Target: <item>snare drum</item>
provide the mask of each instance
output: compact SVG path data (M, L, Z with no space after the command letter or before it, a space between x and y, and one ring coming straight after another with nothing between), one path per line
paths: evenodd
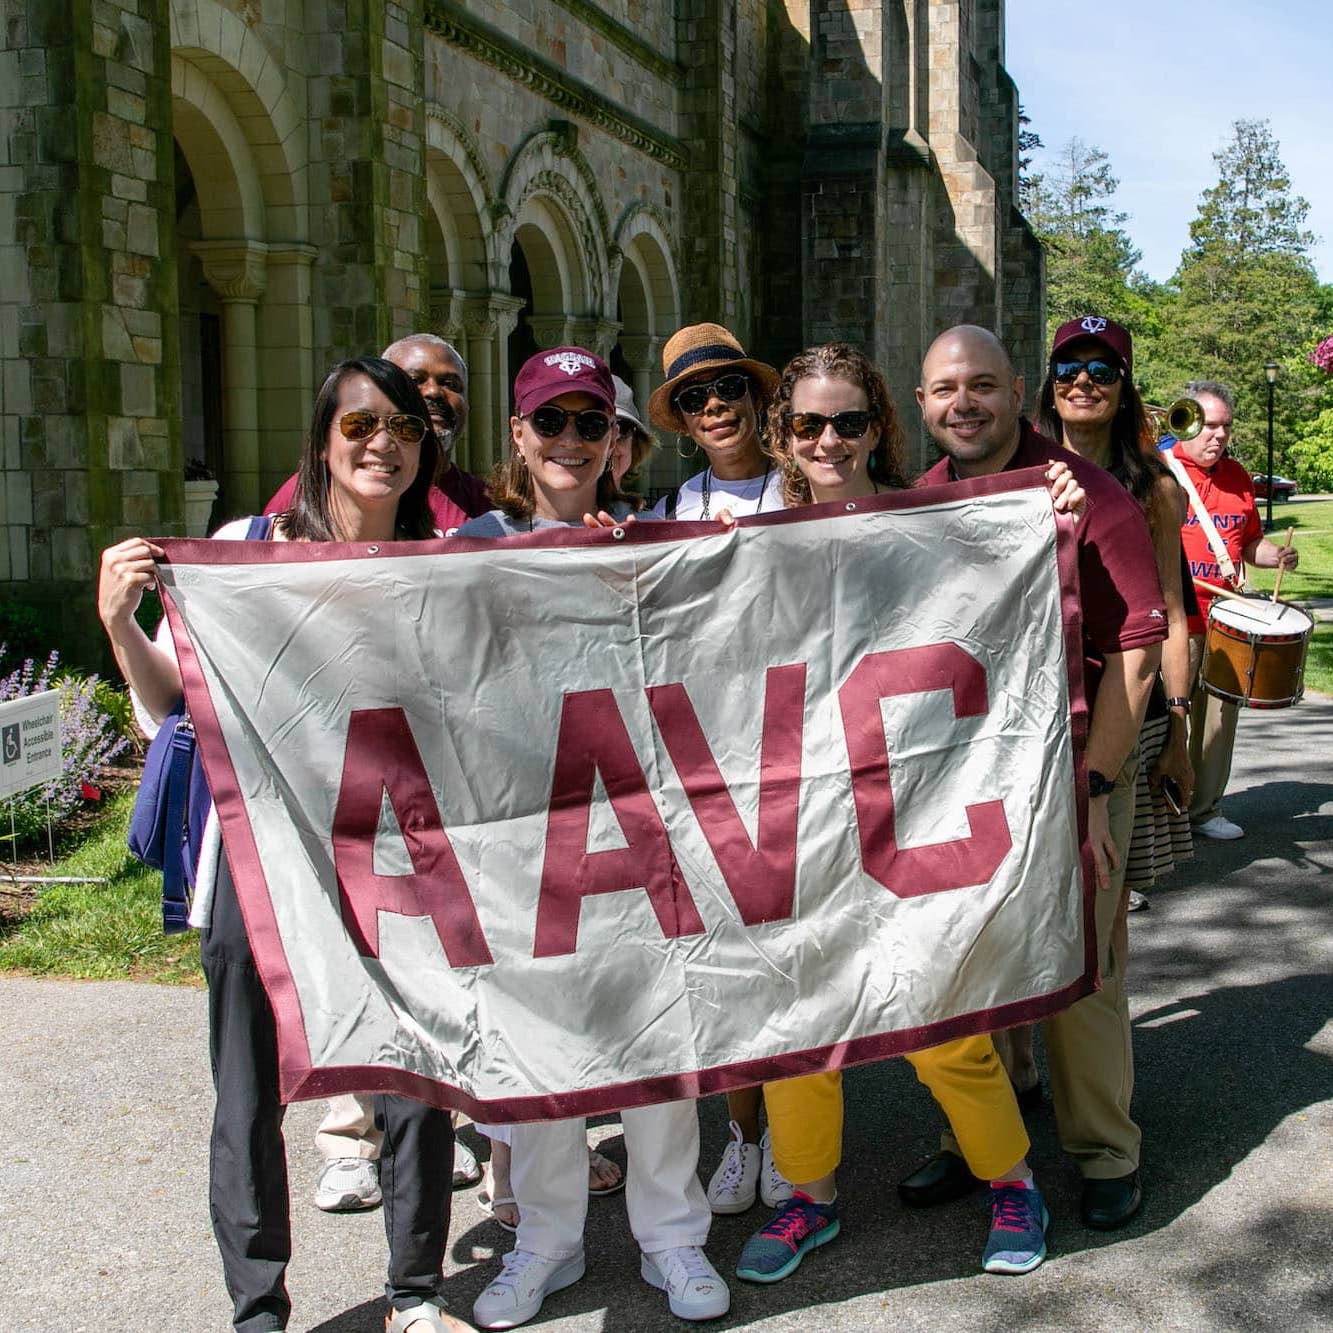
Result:
M1245 707L1274 709L1294 705L1303 696L1303 670L1314 621L1295 606L1258 600L1242 601L1215 599L1210 608L1201 683L1208 692Z

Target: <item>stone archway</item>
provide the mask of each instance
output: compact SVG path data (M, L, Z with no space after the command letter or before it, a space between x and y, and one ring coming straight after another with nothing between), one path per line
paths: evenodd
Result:
M205 416L221 411L220 441L203 447L216 461L222 492L222 513L256 512L296 462L314 393L310 274L315 252L307 243L306 173L299 114L280 69L257 43L245 40L245 28L236 15L213 0L171 13L171 75L173 134L186 166L178 209L178 251L181 267L182 402ZM217 424L204 420L202 432L186 422L185 437L194 450Z

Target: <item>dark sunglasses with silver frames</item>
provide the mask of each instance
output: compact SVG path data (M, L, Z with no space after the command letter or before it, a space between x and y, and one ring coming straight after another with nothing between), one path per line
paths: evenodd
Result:
M673 401L680 410L689 415L698 415L703 412L709 400L714 394L724 402L736 402L745 396L749 388L749 378L742 373L732 372L720 376L711 382L691 384L679 390L674 396Z
M1085 369L1092 383L1103 387L1113 385L1121 376L1122 372L1120 367L1101 359L1094 359L1086 362L1074 360L1053 362L1052 373L1055 382L1063 384L1072 384Z
M593 442L603 439L611 430L612 420L607 413L594 409L568 410L552 405L545 405L535 409L528 417L535 431L544 438L553 439L562 434L571 418L579 438L587 442Z

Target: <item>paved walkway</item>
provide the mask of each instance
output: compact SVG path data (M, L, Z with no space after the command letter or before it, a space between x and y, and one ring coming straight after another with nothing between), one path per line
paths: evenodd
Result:
M921 1215L900 1208L892 1184L933 1148L934 1113L902 1061L855 1071L848 1077L847 1163L842 1184L843 1235L777 1288L733 1284L733 1316L716 1326L788 1330L1205 1330L1333 1328L1333 957L1329 929L1333 895L1333 699L1312 699L1291 711L1244 716L1228 813L1249 829L1243 842L1201 845L1196 859L1153 896L1152 911L1132 916L1138 1093L1149 1204L1134 1225L1114 1237L1084 1231L1076 1221L1077 1182L1053 1140L1049 1113L1032 1116L1033 1158L1055 1215L1051 1260L1026 1278L990 1278L977 1271L986 1218L972 1199ZM206 1130L211 1106L202 992L125 984L76 984L0 977L0 1327L10 1333L224 1330L230 1325L205 1203ZM316 1107L296 1106L289 1116L295 1191L294 1330L365 1333L381 1329L385 1249L380 1215L329 1217L309 1206ZM550 1300L533 1327L562 1332L681 1329L639 1277L621 1198L591 1203L588 1278ZM457 1195L449 1264L455 1309L466 1312L509 1242L465 1193ZM720 1266L731 1264L760 1213L717 1221L710 1249ZM725 1137L724 1114L717 1098L704 1107L705 1155L711 1165Z

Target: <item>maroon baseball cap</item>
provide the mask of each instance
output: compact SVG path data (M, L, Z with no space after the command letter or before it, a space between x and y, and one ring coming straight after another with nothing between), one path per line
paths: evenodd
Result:
M573 346L562 346L535 354L523 364L515 380L515 408L517 416L526 416L535 409L564 394L581 391L595 397L611 416L615 414L616 394L610 369L602 359L584 348Z
M1122 364L1127 375L1132 374L1132 338L1128 330L1116 322L1097 315L1086 315L1066 322L1056 329L1049 358L1053 361L1063 346L1075 341L1089 339L1100 343L1112 353Z

